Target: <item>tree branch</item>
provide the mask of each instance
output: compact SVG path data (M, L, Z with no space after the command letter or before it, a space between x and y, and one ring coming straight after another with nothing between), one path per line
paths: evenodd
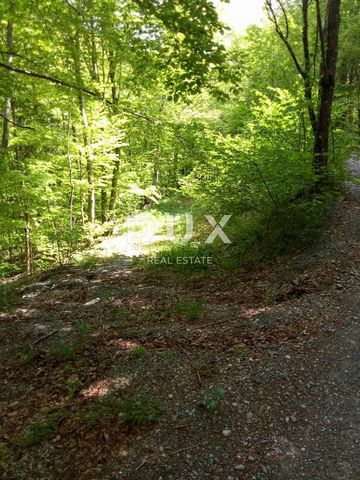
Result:
M69 0L65 0L65 3L78 15L84 18L84 16L74 5L73 6Z
M4 68L10 71L20 74L28 76L45 80L58 85L64 86L89 95L93 97L103 101L109 105L114 105L111 101L107 99L101 94L99 92L90 90L81 86L70 83L66 81L50 75L35 72L25 69L20 68L1 62L0 63L0 67ZM144 114L127 109L123 109L124 112L143 119L155 124L156 122L151 118Z
M89 95L103 100L108 103L112 103L103 98L101 94L97 92L93 91L87 89L50 75L38 73L25 69L20 68L1 62L0 63L0 67L4 68L11 71L24 75L45 80L49 81L49 82L70 88L80 91Z
M313 131L315 133L317 126L317 120L315 111L313 105L312 91L311 72L311 63L309 43L309 24L308 20L309 8L309 0L302 0L302 7L303 23L302 36L304 56L305 69L303 78L304 80L305 97L307 102L307 106L310 120Z
M36 130L32 127L24 126L16 123L11 120L4 115L0 113L0 117L7 121L16 127L19 128L31 130Z
M319 34L321 50L321 54L322 62L325 62L326 58L324 35L324 34L321 15L320 1L316 0L316 5L317 25Z
M288 39L289 33L289 25L288 18L286 12L286 11L281 0L278 0L278 2L283 13L286 26L286 31L285 38Z
M10 51L5 51L1 50L0 53L0 54L5 55L9 55L18 57L23 59L37 66L39 66L39 64L33 60L23 55L16 52Z
M253 163L253 164L258 172L261 179L267 191L269 196L275 207L279 208L279 204L277 200L273 194L266 180L263 175L261 170L257 164L254 160L250 159L251 163Z
M275 25L275 29L278 35L281 39L285 45L288 50L297 70L298 70L299 74L304 78L305 73L300 64L293 49L290 44L287 37L284 34L281 28L277 17L273 7L272 0L266 0L266 4L268 11L269 20ZM281 2L279 2L282 9L284 8Z

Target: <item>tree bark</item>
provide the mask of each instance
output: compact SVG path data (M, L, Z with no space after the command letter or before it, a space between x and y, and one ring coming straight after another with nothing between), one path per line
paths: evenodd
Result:
M116 159L114 163L113 172L111 182L111 186L109 206L109 212L110 214L115 211L118 192L118 184L120 168L120 162L121 148L119 147L115 149ZM116 64L114 60L114 54L110 49L109 56L109 75L111 83L112 97L112 101L115 106L118 102L119 98L116 83Z
M80 96L80 107L84 130L83 135L84 141L84 145L86 149L86 166L88 185L87 215L88 223L95 223L95 194L94 171L94 159L89 137L89 127L84 96L82 93Z
M88 186L87 205L87 221L92 224L95 222L95 194L94 171L94 159L89 136L89 125L86 107L84 92L80 89L78 97L80 111L83 127L83 142L86 154L86 169ZM77 83L82 84L80 57L81 53L80 44L79 32L76 32L74 40L75 51L74 58L73 57L75 68Z
M1 142L2 156L5 156L9 144L10 130L12 103L11 97L7 96L5 100L5 105L3 117L2 142ZM7 47L8 51L7 58L7 63L10 65L13 61L14 38L13 35L13 24L10 19L7 24ZM6 168L5 159L2 166L4 170ZM8 69L8 78L11 73ZM11 9L12 12L12 6Z
M325 23L323 34L324 42L324 55L322 59L320 70L319 93L319 111L314 146L314 165L316 173L322 176L328 165L329 149L329 136L333 103L335 86L340 24L340 8L341 0L328 0Z
M106 222L107 216L107 193L104 187L101 190L101 222L104 223Z
M31 276L32 270L32 264L31 233L31 229L29 216L28 214L26 210L24 215L25 219L24 239L25 261L26 273Z
M109 211L112 212L115 210L116 204L118 185L119 174L120 168L120 160L118 157L117 160L115 160L112 177L111 188L109 207ZM120 149L118 149L116 153L120 156Z

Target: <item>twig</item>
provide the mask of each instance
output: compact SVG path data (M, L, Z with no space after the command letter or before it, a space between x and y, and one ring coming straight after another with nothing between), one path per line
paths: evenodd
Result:
M196 372L198 380L199 386L202 386L202 383L200 374L198 370L196 368Z
M39 343L49 337L59 332L59 330L54 330L49 333L41 337L32 344L35 345Z
M145 457L145 458L140 465L138 465L134 471L136 472L137 471L150 459L156 456L154 453L153 455L151 455L147 457Z
M193 445L191 446L182 448L172 452L169 453L173 455L174 455L184 451L200 447L197 445Z
M267 190L269 196L275 206L275 207L279 208L279 204L277 200L273 194L266 180L263 175L261 170L255 161L250 158L250 161L255 167L258 172L261 179Z

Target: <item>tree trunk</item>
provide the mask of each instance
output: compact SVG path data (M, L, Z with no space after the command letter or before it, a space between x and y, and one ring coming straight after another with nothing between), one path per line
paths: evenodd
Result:
M80 107L84 130L83 136L84 140L84 145L86 149L86 166L88 185L87 215L88 222L93 223L95 222L95 194L94 171L94 160L89 137L88 132L89 128L88 119L86 111L85 101L83 93L80 96Z
M107 216L107 193L105 188L104 186L101 190L101 222L104 223L106 222Z
M25 261L26 273L31 276L32 270L32 262L31 241L31 230L29 216L27 212L25 212L25 220L24 239Z
M121 150L118 146L115 151L116 157L114 164L112 177L111 184L110 199L109 204L109 210L110 214L115 211L118 191L118 183L120 168L120 160ZM116 84L116 64L114 60L114 54L110 49L109 54L109 76L111 81L112 97L113 104L116 105L118 102L118 94Z
M326 15L325 26L323 34L324 44L324 54L321 62L319 88L319 110L314 145L314 164L315 172L322 177L328 165L329 155L329 137L336 76L336 71L338 52L338 48L340 24L340 8L341 0L328 0Z
M118 149L116 153L117 153L118 157L114 165L112 178L111 189L109 207L109 211L112 212L114 211L116 206L117 192L118 181L120 168L120 161L119 157L120 153L120 149Z
M94 159L89 136L89 126L86 108L84 93L80 92L78 96L79 105L83 126L83 141L86 153L86 169L88 185L87 206L87 219L89 223L93 224L96 218L95 213L96 212L95 205L95 193L94 170ZM81 65L80 57L81 55L80 38L78 30L76 32L74 42L75 52L73 57L77 82L82 86Z
M5 102L5 106L3 116L3 120L2 139L1 144L2 154L5 156L8 148L10 132L10 121L12 105L11 97L7 95ZM7 57L7 63L11 64L13 61L13 24L10 19L7 24L7 48L8 52ZM12 13L13 7L11 1L10 13ZM2 168L6 169L5 159ZM7 71L7 76L11 75L11 71Z
M91 76L94 81L98 82L99 80L99 74L97 56L97 50L94 31L95 29L95 23L93 19L92 18L90 23L91 25Z

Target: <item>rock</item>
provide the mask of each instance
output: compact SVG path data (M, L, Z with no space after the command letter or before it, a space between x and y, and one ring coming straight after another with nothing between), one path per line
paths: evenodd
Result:
M224 431L222 432L224 436L230 436L231 432L232 431L228 429L224 429L226 430L222 430Z
M10 405L9 403L9 408L12 410L17 410L19 408L20 404L20 402L19 401L16 401L12 402Z
M245 465L239 464L235 466L235 470L241 471L245 470L246 466L245 468Z
M297 417L293 415L291 416L290 417L291 422L295 422L293 423L297 422Z
M96 298L94 299L89 301L84 304L84 306L91 306L96 304L96 303L100 302L100 298Z
M251 462L255 461L255 458L252 456L248 456L248 460Z

